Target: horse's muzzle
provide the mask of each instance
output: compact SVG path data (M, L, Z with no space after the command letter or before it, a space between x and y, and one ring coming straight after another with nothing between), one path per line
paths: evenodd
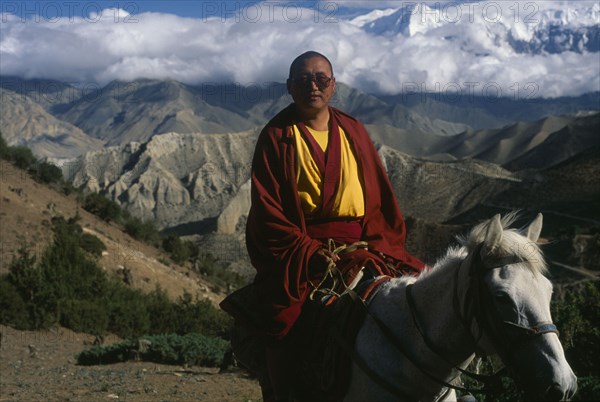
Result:
M573 374L571 377L564 380L562 384L556 382L552 384L543 391L541 392L535 392L534 391L535 395L529 395L528 399L539 401L567 401L571 399L575 394L577 389L577 379Z

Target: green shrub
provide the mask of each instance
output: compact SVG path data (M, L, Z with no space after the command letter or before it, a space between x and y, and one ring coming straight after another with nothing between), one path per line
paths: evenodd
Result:
M74 187L72 183L68 182L63 182L62 185L61 190L63 194L67 196L75 192L78 192L78 190Z
M201 300L197 298L194 299L189 293L184 292L183 296L180 297L175 307L178 320L178 328L174 332L181 334L190 333L201 333L208 336L216 336L224 338L228 338L232 322L230 316L215 308L209 300Z
M32 255L28 247L24 244L18 250L9 267L8 281L12 284L26 306L26 321L19 317L16 322L9 321L5 323L16 325L22 329L37 329L48 328L57 321L57 299L53 291L52 287L45 282L44 273L37 263L35 255Z
M107 249L105 244L97 237L91 234L87 233L83 233L80 240L82 249L97 257L101 256L103 251Z
M85 365L110 364L127 361L129 358L129 351L133 349L136 343L134 340L127 340L116 344L105 346L95 346L80 353L77 357L78 364Z
M83 300L94 300L106 292L108 284L107 277L101 268L92 260L88 256L81 246L83 231L77 222L78 217L67 220L60 218L53 218L54 241L44 252L40 264L46 286L50 286L56 298L66 300L74 299Z
M174 364L199 365L213 367L217 367L221 365L224 356L229 347L229 343L219 338L209 337L198 334L179 335L175 334L165 334L161 335L149 335L108 346L97 346L83 351L77 356L78 363L83 365L104 364L135 359L165 364Z
M173 322L179 324L178 312L175 303L171 302L166 293L162 289L158 288L146 295L146 311L150 318L151 324L150 323L151 332L159 334L161 333L178 332L178 328L174 328Z
M195 266L200 274L207 277L214 285L214 291L229 291L240 288L247 285L247 279L235 272L229 270L215 257L209 253L204 253L196 258Z
M131 337L150 332L151 328L149 315L146 309L146 299L144 294L139 290L130 288L121 283L116 281L111 283L110 289L105 295L104 301L109 313L109 322L108 331L123 337Z
M196 256L197 252L197 248L193 242L189 241L182 241L180 237L175 234L170 234L162 240L162 245L163 249L170 254L171 259L177 263L181 264L191 259Z
M596 376L587 376L585 377L578 377L578 388L577 392L575 396L572 400L577 401L596 401L600 400L600 377Z
M84 197L83 204L83 208L89 212L108 222L113 221L120 222L122 215L121 207L115 202L98 193L89 193Z
M125 226L125 231L133 237L139 240L141 240L156 246L158 246L160 242L160 235L158 230L152 221L143 221L137 217L133 217L126 221Z
M22 329L29 329L29 316L27 303L22 298L16 286L8 280L8 275L2 275L0 278L0 323L6 324L8 323L12 324L15 328Z
M175 334L168 334L164 335L148 336L143 338L150 341L150 346L144 360L160 363L173 364L179 364L198 365L214 367L218 367L222 362L223 357L229 346L228 342L218 338L194 334L179 335Z
M88 300L67 300L61 307L61 325L78 332L85 332L97 335L102 335L107 333L109 318L106 309L100 304L96 302Z
M51 163L45 162L41 162L35 165L35 177L39 180L44 183L61 183L63 179L62 170L55 165Z
M37 160L30 149L26 147L22 146L14 146L9 148L9 159L18 167L26 170L35 165Z

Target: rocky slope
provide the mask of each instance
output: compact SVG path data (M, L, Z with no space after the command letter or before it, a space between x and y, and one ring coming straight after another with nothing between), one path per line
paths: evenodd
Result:
M35 155L42 157L73 158L89 151L98 149L103 146L103 142L88 136L79 128L50 114L41 106L30 98L12 91L0 88L0 98L2 102L0 110L1 132L9 145L22 145L30 148Z
M84 155L63 170L75 186L90 191L101 192L118 202L131 213L143 219L153 219L160 228L174 228L178 226L197 226L191 233L201 233L203 225L212 225L210 219L216 219L230 200L237 194L240 186L248 180L250 172L250 161L257 135L255 131L233 134L183 134L171 133L153 136L147 143L133 143L118 147L110 147Z

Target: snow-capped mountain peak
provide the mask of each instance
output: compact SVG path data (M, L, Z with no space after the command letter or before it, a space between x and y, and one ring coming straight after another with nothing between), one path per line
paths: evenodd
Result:
M408 38L419 34L450 38L460 36L450 34L454 30L458 33L472 32L478 35L487 35L493 31L492 41L499 45L502 41L516 53L552 54L570 51L579 53L586 52L600 52L600 6L599 2L576 1L567 3L551 1L545 2L497 2L485 1L474 3L448 3L444 4L408 3L400 8L370 11L369 13L354 18L349 22L372 34L387 37L404 36Z

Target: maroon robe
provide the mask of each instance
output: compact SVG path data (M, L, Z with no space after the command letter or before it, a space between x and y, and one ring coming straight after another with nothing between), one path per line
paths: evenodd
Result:
M296 121L294 103L274 117L265 127L259 136L252 164L251 188L251 206L246 227L246 243L251 261L257 272L254 283L260 304L267 322L265 332L279 339L285 337L297 319L310 290L308 282L316 278L309 265L310 258L323 244L307 235L306 222L299 200L296 178L296 152L292 128ZM334 108L330 108L330 114L343 129L355 153L359 168L363 175L365 190L365 215L362 221L362 240L368 242L370 255L384 256L408 268L421 271L426 265L405 250L405 224L388 178L374 146L362 124L352 117ZM359 250L358 254L365 254L364 250Z

